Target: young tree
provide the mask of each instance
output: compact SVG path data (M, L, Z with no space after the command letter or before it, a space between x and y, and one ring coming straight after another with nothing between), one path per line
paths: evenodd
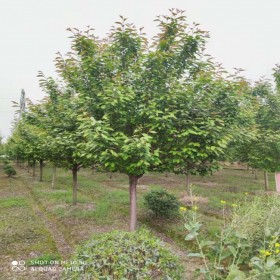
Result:
M80 123L79 115L81 115L84 109L80 106L78 97L71 89L60 87L59 83L55 82L52 78L47 78L40 72L40 84L43 89L48 95L40 104L33 105L29 104L29 110L26 114L26 122L36 126L44 132L44 145L40 146L41 150L47 151L48 157L46 158L56 166L63 167L72 171L73 185L73 205L77 204L78 176L79 168L88 166L91 162L80 153L79 145L84 142L83 135L79 129Z
M125 18L121 17L121 21L116 23L108 37L102 40L94 36L91 29L84 32L72 29L72 50L64 58L59 54L56 60L57 70L66 88L74 94L77 106L81 106L83 113L81 118L80 132L87 141L80 141L79 148L75 150L75 155L100 164L112 172L121 172L128 175L130 196L130 230L136 230L136 190L138 179L150 170L181 172L187 169L203 172L211 168L217 161L230 139L231 130L235 128L235 117L239 108L239 97L234 86L229 80L225 80L212 62L203 55L204 47L208 34L200 30L197 25L191 26L187 23L184 13L178 10L170 10L170 15L158 17L157 20L160 31L150 45L143 32L138 31L134 25L127 23Z

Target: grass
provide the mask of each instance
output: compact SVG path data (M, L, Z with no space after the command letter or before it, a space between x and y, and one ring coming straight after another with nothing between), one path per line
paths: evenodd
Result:
M14 179L9 179L0 173L0 214L3 218L0 222L0 257L5 257L10 261L15 258L37 259L48 260L59 257L59 253L52 235L41 219L34 211L34 206L39 207L47 219L53 222L73 249L76 244L81 244L94 233L106 232L115 229L127 229L129 221L129 202L128 179L127 175L114 173L111 180L109 174L96 172L89 169L80 170L78 176L78 202L77 206L72 206L72 183L71 172L58 168L55 187L51 189L52 168L47 165L44 169L43 182L39 182L37 176L35 179L23 169L17 169L19 175ZM258 180L254 180L254 176L251 171L228 168L219 171L211 176L191 176L194 192L197 195L208 198L208 203L199 205L205 235L215 237L223 223L221 219L222 211L221 199L227 201L227 205L233 203L238 204L244 200L245 192L249 193L247 200L260 193L264 189L260 171ZM150 173L145 175L140 179L137 191L139 224L148 227L164 236L185 251L192 249L193 244L184 240L186 234L181 217L170 219L155 218L143 206L143 196L147 191L162 188L174 194L179 198L186 193L185 176L169 174L167 178L164 174ZM269 173L270 190L274 190L274 175ZM226 210L230 212L230 207L226 205ZM36 257L31 256L35 252Z
M8 179L1 171L0 173L0 246L1 271L0 273L4 279L32 279L25 271L21 276L14 274L17 272L11 271L11 262L14 260L26 260L35 255L39 256L44 253L45 254L59 255L55 242L50 232L46 228L44 223L34 211L33 202L20 179ZM36 277L37 273L31 275ZM38 276L38 279L43 279Z

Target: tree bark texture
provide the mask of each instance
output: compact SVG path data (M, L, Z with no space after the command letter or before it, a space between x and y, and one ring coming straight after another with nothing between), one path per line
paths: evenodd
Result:
M43 180L43 160L41 160L39 161L40 165L40 180L38 181L42 182Z
M77 166L75 164L72 169L73 181L73 205L76 205L77 203L77 196L78 182L77 178L78 170Z
M52 179L52 189L56 188L55 187L55 183L56 173L56 167L54 164L53 168Z
M35 177L36 166L36 162L34 159L33 164L33 172L32 176Z
M137 218L137 198L136 191L138 180L139 177L134 175L129 175L129 182L130 200L130 222L129 229L130 231L134 231L136 230Z
M186 189L188 194L190 194L190 175L188 172L186 175Z
M269 182L268 181L268 172L266 171L264 171L264 175L265 187L265 191L268 191Z

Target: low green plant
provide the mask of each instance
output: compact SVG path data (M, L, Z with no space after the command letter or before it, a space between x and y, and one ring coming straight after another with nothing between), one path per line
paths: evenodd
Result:
M104 234L95 235L85 244L78 249L72 258L69 263L76 263L77 269L71 269L69 266L64 268L64 272L62 279L68 280L91 279L120 279L124 280L149 279L181 279L182 267L177 258L170 253L167 249L163 248L159 240L154 237L149 231L143 229L133 232L114 231Z
M250 267L252 268L251 274L254 278L258 277L263 280L271 280L280 278L280 242L280 236L278 235L276 236L272 236L271 235L269 239L265 238L263 242L263 248L259 249L259 254L251 259L250 263Z
M172 194L171 194L164 190L153 190L145 195L144 196L144 205L150 210L157 216L164 217L170 217L175 215L178 214L179 203L176 197Z
M199 215L195 205L189 210L183 207L180 209L185 221L185 227L188 232L185 239L195 241L198 249L198 253L190 253L189 256L202 258L204 265L199 272L205 274L206 279L225 279L229 280L238 279L257 279L261 280L270 279L279 279L280 271L279 255L278 240L280 233L280 216L279 218L280 204L279 197L275 196L260 196L256 197L251 201L247 201L246 196L242 205L230 204L227 201L221 200L222 209L224 220L224 224L215 240L209 240L201 234L201 229L202 225L199 220ZM233 210L230 217L224 216L225 210L229 211L229 206Z
M8 164L5 164L3 168L5 173L9 176L7 177L11 177L15 175L16 175L16 171L13 166L12 166Z

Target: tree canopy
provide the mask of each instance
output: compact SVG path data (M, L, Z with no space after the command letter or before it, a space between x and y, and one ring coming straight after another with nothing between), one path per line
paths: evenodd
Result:
M159 30L158 34L150 41L142 29L138 29L123 17L114 26L107 37L102 39L96 37L90 28L84 32L74 29L68 29L71 33L71 51L64 56L59 53L55 61L56 68L60 80L56 81L52 78L47 78L41 73L39 74L42 87L48 95L39 105L31 106L25 117L26 121L44 131L46 142L50 148L47 159L51 161L58 160L73 171L74 187L77 180L76 171L82 166L98 164L107 171L126 173L129 178L130 202L130 231L136 228L136 187L139 178L149 171L166 171L185 174L189 172L203 174L217 168L219 160L238 129L242 112L244 99L242 81L236 76L230 76L214 63L211 58L205 54L205 44L209 34L201 30L197 24L189 25L183 11L172 9L168 15L156 18Z

